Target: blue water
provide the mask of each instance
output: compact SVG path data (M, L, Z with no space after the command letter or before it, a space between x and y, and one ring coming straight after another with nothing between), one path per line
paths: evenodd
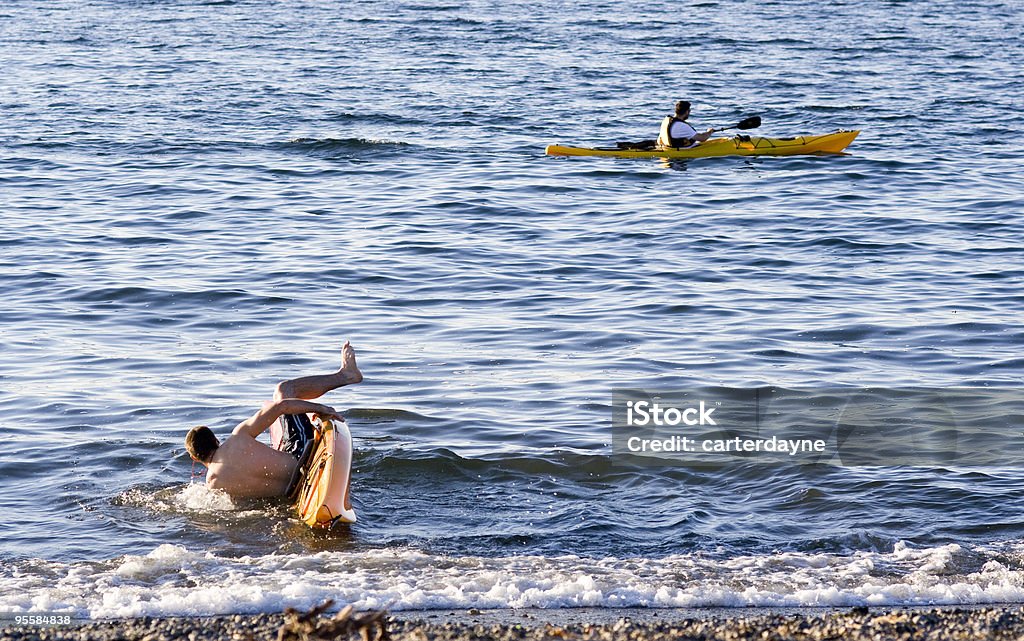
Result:
M808 468L752 464L622 467L611 453L612 388L964 386L1016 389L1023 379L1024 93L1020 68L1024 14L1016 2L698 3L608 2L94 2L19 0L0 8L0 213L0 412L0 610L70 610L90 617L273 610L333 597L368 608L974 602L1024 600L1024 474L1019 469L918 466ZM345 412L356 440L355 526L326 535L309 532L279 503L239 504L193 485L181 439L200 422L225 435L289 377L331 371L346 338L356 347L366 381L325 399ZM675 162L546 157L546 143L601 145L655 137L659 120L680 97L692 100L698 129L762 115L761 134L779 136L862 129L847 155Z

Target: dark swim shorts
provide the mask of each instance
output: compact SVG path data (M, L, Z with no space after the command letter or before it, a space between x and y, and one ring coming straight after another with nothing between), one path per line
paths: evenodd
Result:
M312 443L315 437L313 426L307 414L288 414L280 416L279 421L281 433L281 441L275 444L276 449L291 454L298 459L302 457L307 443Z

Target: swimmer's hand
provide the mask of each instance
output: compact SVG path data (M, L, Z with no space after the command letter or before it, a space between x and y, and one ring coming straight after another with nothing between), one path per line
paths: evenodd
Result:
M344 421L344 417L334 409L324 405L324 410L315 412L315 414L324 419L332 419Z
M343 420L343 418L339 412L332 407L317 403L300 399L285 399L280 402L283 407L283 414L292 414L309 413L318 414L326 418L338 419Z

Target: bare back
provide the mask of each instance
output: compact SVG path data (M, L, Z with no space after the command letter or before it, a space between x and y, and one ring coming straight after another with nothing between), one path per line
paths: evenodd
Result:
M298 461L291 455L275 450L243 432L233 434L220 445L210 462L207 474L207 485L212 488L222 490L234 497L251 498L284 496Z

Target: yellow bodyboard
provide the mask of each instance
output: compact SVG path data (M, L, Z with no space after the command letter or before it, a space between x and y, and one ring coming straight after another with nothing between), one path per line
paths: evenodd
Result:
M347 425L343 420L334 421L313 415L312 420L316 433L316 443L300 488L296 507L300 519L312 528L328 528L340 523L352 523L356 521L356 515L350 503L350 480L353 449L351 435Z

